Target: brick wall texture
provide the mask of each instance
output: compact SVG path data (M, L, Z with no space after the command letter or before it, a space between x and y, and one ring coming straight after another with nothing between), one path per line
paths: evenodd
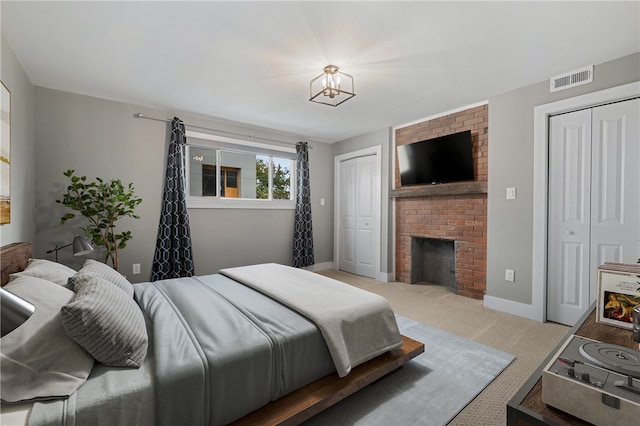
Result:
M396 198L396 280L406 283L410 283L411 247L411 236L449 239L457 241L456 266L457 294L482 300L486 289L487 206L487 194L464 194L458 195ZM396 146L468 130L471 130L472 137L475 180L486 181L488 177L488 105L483 105L395 130ZM395 171L395 187L400 189L398 166L396 158Z

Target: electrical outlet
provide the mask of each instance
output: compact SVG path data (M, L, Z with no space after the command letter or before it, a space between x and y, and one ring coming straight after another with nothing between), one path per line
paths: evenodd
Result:
M135 274L140 274L140 264L138 263L134 264L133 263L132 273Z
M514 282L515 280L515 271L511 269L505 269L505 280L510 282Z

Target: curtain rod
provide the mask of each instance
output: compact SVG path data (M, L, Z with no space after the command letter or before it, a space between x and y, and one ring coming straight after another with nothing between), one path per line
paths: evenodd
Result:
M276 140L265 138L256 138L250 135L248 135L232 132L206 127L184 123L185 126L187 127L221 133L254 140L258 141L262 141L274 143L282 145L287 144L280 140ZM138 112L133 114L134 118L139 118L157 121L164 122L172 122L172 119L166 119L160 118L150 117ZM313 148L310 144L308 148Z

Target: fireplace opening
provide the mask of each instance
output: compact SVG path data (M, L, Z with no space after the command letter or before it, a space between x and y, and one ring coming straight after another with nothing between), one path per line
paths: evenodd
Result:
M455 257L457 242L453 240L421 237L411 237L411 259L410 284L435 284L449 287L454 290L457 290L456 271L455 265L456 261Z

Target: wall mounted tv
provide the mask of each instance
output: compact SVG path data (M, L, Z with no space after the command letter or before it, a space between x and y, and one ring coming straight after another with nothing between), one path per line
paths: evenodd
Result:
M401 185L433 184L473 180L474 178L471 131L462 132L413 143L398 146L397 151Z

